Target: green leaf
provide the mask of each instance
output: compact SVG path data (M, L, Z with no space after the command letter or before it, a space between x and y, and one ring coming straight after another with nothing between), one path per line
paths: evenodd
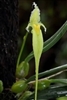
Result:
M51 83L57 83L66 84L67 86L67 79L49 79Z
M65 85L67 85L67 79L45 79L43 77L41 81L40 79L38 82L38 90L42 90L47 88L48 86L49 88L51 84L55 83L59 84L58 83ZM32 89L35 89L35 82L30 84L32 85Z
M57 43L60 39L65 33L67 30L67 20L62 26L54 35L44 42L44 45L43 52L46 52L48 50ZM26 57L25 61L29 62L33 57L33 52L32 52Z
M39 79L40 78L44 76L47 76L52 75L60 71L62 71L66 69L67 69L67 64L61 66L59 66L55 68L53 68L49 70L45 71L41 73L39 73L38 77L39 75ZM34 80L35 79L35 75L32 76L27 80L28 82Z
M63 86L52 86L41 91L38 91L38 99L36 100L45 100L54 99L59 97L66 96L67 94L67 86L65 85ZM34 94L30 96L27 100L34 100Z
M57 100L67 100L67 97L64 96L64 97L57 98Z

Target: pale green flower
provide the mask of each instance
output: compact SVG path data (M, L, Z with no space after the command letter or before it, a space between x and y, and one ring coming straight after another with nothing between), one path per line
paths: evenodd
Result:
M43 47L43 39L42 32L40 28L42 26L44 29L46 33L46 27L41 23L40 18L40 11L38 7L34 1L33 6L34 4L34 9L31 13L31 14L28 26L27 25L26 29L29 33L29 27L32 27L31 34L32 32L32 43L35 60L35 62L36 72L35 70L36 74L36 79L35 92L35 100L37 100L37 93L38 79L38 73L40 58L42 53Z

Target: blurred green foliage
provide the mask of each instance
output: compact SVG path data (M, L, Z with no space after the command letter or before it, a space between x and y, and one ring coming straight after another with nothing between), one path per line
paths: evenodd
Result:
M67 97L61 97L56 100L67 100Z

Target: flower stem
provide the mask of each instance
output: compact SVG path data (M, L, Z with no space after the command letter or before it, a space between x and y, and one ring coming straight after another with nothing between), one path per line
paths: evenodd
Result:
M37 96L38 84L38 77L39 65L39 60L35 61L36 65L35 63L36 68L36 72L35 70L36 75L35 88L35 100L37 100Z
M25 45L28 34L28 31L23 38L22 46L21 47L18 57L16 67L18 67L18 64L19 66L21 56Z

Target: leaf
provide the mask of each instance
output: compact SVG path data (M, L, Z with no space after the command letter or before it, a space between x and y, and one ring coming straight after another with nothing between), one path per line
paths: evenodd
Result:
M38 91L38 99L36 100L45 100L48 99L46 100L53 99L63 96L66 96L67 94L67 86L65 85L63 86L52 86L41 91ZM34 98L34 94L30 96L27 100L33 100Z
M67 79L49 79L51 83L57 83L66 84L67 86Z
M44 42L44 45L43 52L46 52L48 50L57 43L60 39L65 33L67 30L67 20L61 27L54 35ZM33 52L32 52L26 57L25 61L29 62L33 57Z
M46 79L42 78L42 80L38 80L38 90L42 90L48 88L46 87L50 87L51 84L57 83L58 84L59 83L65 85L67 85L67 79ZM32 87L33 90L35 87L35 81L31 83Z
M67 64L63 65L62 65L55 68L53 68L49 70L45 71L41 73L39 73L38 77L39 75L39 79L40 78L44 76L47 76L52 75L60 71L64 71L63 70L67 69ZM28 82L31 81L35 79L35 75L32 76L27 80Z

